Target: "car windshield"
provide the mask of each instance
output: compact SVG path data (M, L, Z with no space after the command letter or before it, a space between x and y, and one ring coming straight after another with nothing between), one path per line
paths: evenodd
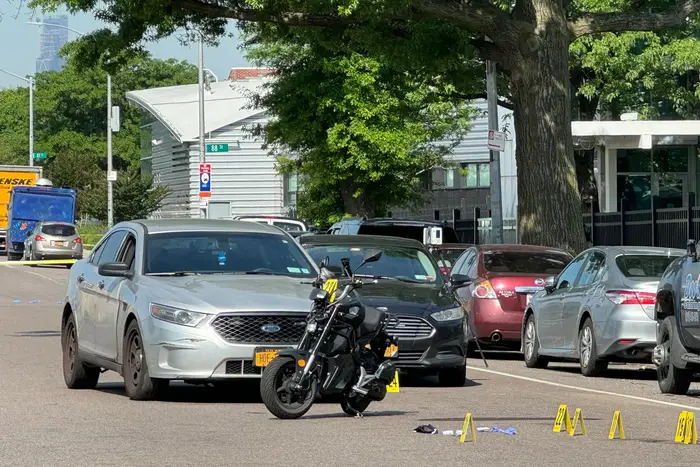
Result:
M363 256L367 251L380 249L384 252L378 261L365 264L357 273L358 276L369 276L380 278L403 280L407 282L430 283L442 283L441 273L437 271L429 255L418 249L407 247L387 247L379 248L368 246L359 247L351 245L307 245L307 251L318 265L325 257L329 258L328 268L338 274L342 271L341 258L349 258L350 266L353 271L361 264Z
M281 234L238 232L178 232L151 234L146 237L146 261L144 274L172 274L176 273L221 274L267 274L309 278L316 277L316 271L296 242Z
M678 258L678 256L662 255L619 255L615 260L617 266L624 275L629 278L637 277L652 278L660 278L670 263Z
M41 232L47 235L54 236L64 236L66 237L75 235L76 233L75 227L71 225L59 224L48 224L41 227Z
M524 251L487 251L483 253L484 266L487 271L497 273L514 273L551 275L555 275L562 271L571 260L573 258L565 253L536 251L532 252Z

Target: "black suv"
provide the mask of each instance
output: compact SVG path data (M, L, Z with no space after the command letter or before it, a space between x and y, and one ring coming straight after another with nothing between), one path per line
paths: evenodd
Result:
M694 373L700 372L700 259L697 254L695 240L689 240L687 254L673 261L667 266L660 279L657 291L655 307L655 318L657 322L657 343L653 353L653 361L657 368L658 385L662 393L677 394L686 394L693 379Z
M422 242L423 240L423 229L427 227L441 227L443 232L442 237L442 243L460 243L456 230L446 222L425 221L394 219L378 218L371 219L357 218L346 218L332 225L326 233L334 235L365 235L388 236L413 239Z
M353 271L361 262L366 250L382 249L384 255L376 262L366 264L355 277L362 278L363 286L357 291L365 304L387 312L395 318L390 321L388 333L399 338L399 349L397 366L402 372L421 373L437 373L442 386L463 386L466 379L466 344L465 339L466 317L460 304L447 287L445 280L435 260L422 243L415 240L383 236L345 235L311 235L299 237L299 241L317 264L328 256L328 269L339 275L343 273L341 258L348 258Z

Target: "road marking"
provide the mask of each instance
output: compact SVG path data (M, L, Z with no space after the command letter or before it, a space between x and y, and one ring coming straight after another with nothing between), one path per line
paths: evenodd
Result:
M23 268L19 268L19 269L14 266L8 266L8 268L41 277L62 286L66 284L61 282L60 282L48 276L46 276L42 274L31 271L26 270Z
M700 411L700 407L690 405L686 405L658 400L618 393L575 386L544 380L517 375L478 367L470 366L469 369L506 377L518 379L531 382L548 385L563 388L592 393L611 396L619 397L646 402L651 403L686 409L696 410Z

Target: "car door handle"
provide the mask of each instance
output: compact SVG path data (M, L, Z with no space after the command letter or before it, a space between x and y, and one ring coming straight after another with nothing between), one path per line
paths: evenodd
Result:
M85 281L83 280L85 280L83 275L82 275L77 278L77 283L79 284L83 282Z
M98 287L99 289L103 289L105 285L103 281L102 281L98 283Z

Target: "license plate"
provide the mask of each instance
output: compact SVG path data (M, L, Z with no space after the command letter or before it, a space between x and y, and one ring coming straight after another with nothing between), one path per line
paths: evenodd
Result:
M61 241L58 241L54 242L54 245L57 246L64 246L65 244L65 242Z
M255 354L255 366L260 367L266 367L277 355L281 349L270 349L266 348L264 349L256 349Z
M390 358L395 357L398 353L399 350L398 345L391 344L390 346L386 348L384 356L386 358Z

